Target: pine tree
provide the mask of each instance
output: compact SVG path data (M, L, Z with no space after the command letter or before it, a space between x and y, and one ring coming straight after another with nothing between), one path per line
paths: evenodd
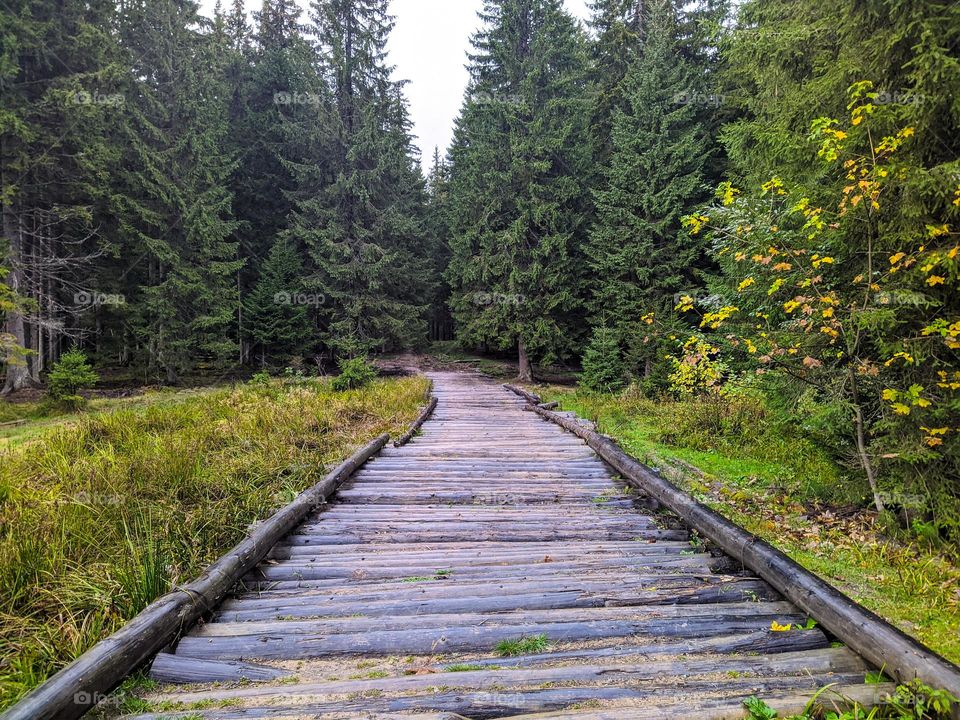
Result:
M483 14L485 26L473 39L472 79L456 131L451 179L452 259L447 275L453 289L451 304L462 342L517 349L521 378L532 377L531 359L549 361L568 355L576 345L581 284L578 239L583 232L588 206L584 182L590 168L586 128L586 44L575 22L555 0L487 0Z
M690 286L693 271L702 263L704 249L681 229L681 217L706 197L702 170L709 148L708 139L698 123L694 106L676 100L693 86L692 72L677 50L675 14L666 0L651 0L648 37L642 55L631 67L623 84L629 106L614 113L612 158L606 174L606 187L596 192L597 221L591 233L588 252L596 284L591 302L592 322L610 326L622 347L638 346L630 340L645 333L644 316L672 307L674 294ZM654 346L632 359L635 366L653 358Z
M199 23L196 4L164 0L128 4L123 36L135 70L129 94L138 101L130 104L125 146L128 156L122 164L121 237L135 261L126 274L134 283L131 308L137 340L146 348L148 362L171 382L202 360L220 365L236 354L237 294L234 277L242 265L233 236L237 226L232 216L232 198L227 181L235 163L226 151L228 90L218 69L221 61L210 38L193 30Z
M582 362L583 370L579 378L579 384L588 389L597 392L612 392L623 388L625 384L626 374L622 353L617 333L608 328L601 326L594 329L591 339L584 353Z
M312 288L327 299L321 314L323 341L337 353L346 354L409 346L421 341L425 334L422 278L427 269L417 255L425 193L422 175L413 152L408 113L399 86L390 79L392 68L385 63L385 46L393 23L384 0L327 0L312 3L312 30L320 45L323 77L330 83L332 97L322 112L329 110L330 129L308 128L299 139L317 153L314 162L301 161L296 170L295 208L290 218L290 237L308 250L313 265Z
M639 56L643 46L648 0L594 0L590 3L591 17L589 23L595 35L591 50L592 56L591 81L594 98L591 114L591 137L597 170L605 166L611 154L613 117L615 110L625 108L626 104L622 84L629 68Z
M269 255L261 267L258 281L245 301L245 321L250 328L250 335L260 347L262 362L269 355L292 355L300 352L311 344L313 332L308 311L311 303L302 301L307 297L303 288L304 268L300 253L289 241L281 237L274 243Z

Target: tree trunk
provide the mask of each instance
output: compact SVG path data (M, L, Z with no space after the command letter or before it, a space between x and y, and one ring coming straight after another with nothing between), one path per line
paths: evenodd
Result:
M518 343L518 363L519 367L518 380L522 382L533 382L533 376L532 368L525 346L524 340L521 338Z
M878 512L884 512L885 505L877 484L875 472L867 450L865 425L862 411L859 401L859 393L853 368L850 366L848 373L851 384L851 389L854 411L854 420L857 450L857 454L866 475L874 500L875 506Z
M10 271L6 281L15 294L19 295L23 289L24 280L20 256L22 249L22 242L15 210L11 202L5 202L2 209L2 230L10 252ZM15 348L7 354L6 377L0 394L5 395L30 385L30 367L27 358L21 357L19 351ZM5 332L11 336L16 346L26 348L26 331L25 322L22 312L16 310L8 314L5 323ZM5 171L7 159L6 146L0 161ZM6 180L4 176L3 181L5 186Z

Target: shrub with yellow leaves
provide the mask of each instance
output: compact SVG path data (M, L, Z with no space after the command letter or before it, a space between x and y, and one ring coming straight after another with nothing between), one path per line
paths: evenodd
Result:
M759 188L739 190L725 183L718 192L720 202L686 221L691 232L707 232L733 304L701 306L689 298L677 305L680 312L701 314L703 329L718 336L701 342L713 345L732 362L762 373L778 371L816 389L823 401L847 407L849 447L870 486L877 509L883 511L886 491L906 486L928 497L928 512L954 539L960 539L960 375L957 371L960 334L960 190L955 181L920 164L914 146L920 141L913 127L900 125L896 108L878 103L870 81L851 85L847 119L821 118L813 123L810 137L826 173L817 183L796 184L784 177L773 177Z

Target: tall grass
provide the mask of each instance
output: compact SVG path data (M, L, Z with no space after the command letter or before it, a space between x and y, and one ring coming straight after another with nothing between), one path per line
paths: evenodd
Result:
M822 501L841 504L858 502L864 499L868 490L865 483L845 472L828 453L798 430L796 418L773 409L759 397L749 394L677 400L669 397L650 398L633 388L617 394L592 393L583 390L550 392L550 398L562 400L565 407L600 423L601 430L620 437L638 457L655 465L667 449L669 455L697 465L710 474L745 474L760 484L785 487L797 500Z
M135 409L86 415L27 444L0 452L0 708L5 707L122 624L175 584L186 582L244 536L247 529L324 476L329 469L358 446L383 431L398 435L415 416L426 389L425 379L379 380L363 390L335 393L322 381L198 392L176 397L164 395Z

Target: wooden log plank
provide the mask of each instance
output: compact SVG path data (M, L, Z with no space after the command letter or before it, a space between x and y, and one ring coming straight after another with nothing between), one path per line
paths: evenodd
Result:
M628 576L614 572L608 575L578 573L573 577L561 577L536 581L519 578L500 580L479 578L472 581L457 578L411 583L392 583L387 585L359 583L353 588L340 584L332 587L324 581L277 582L265 583L266 587L236 598L225 600L221 606L224 610L276 609L276 614L294 614L294 609L303 608L315 615L324 615L324 609L339 602L370 603L403 599L422 599L425 593L436 599L461 596L476 598L493 596L522 595L538 592L565 592L573 590L602 597L605 605L639 606L646 605L701 605L713 603L733 603L781 600L780 595L762 580L743 578L725 582L702 578L666 575ZM313 583L325 583L315 589Z
M454 712L479 720L534 712L563 711L572 706L598 702L648 703L658 700L676 700L678 690L675 684L642 682L635 686L622 687L592 686L520 690L501 692L480 691L476 692L441 691L428 694L394 697L371 697L363 699L293 703L290 699L278 698L276 703L242 708L204 711L205 720L248 720L252 718L291 717L325 718L330 717L356 717L368 712L395 712L432 710ZM828 674L819 676L764 677L717 680L693 680L683 684L684 697L697 697L701 703L711 699L730 702L755 694L767 695L774 691L796 695L803 690L810 694L829 685L863 687L863 674ZM170 713L137 716L137 720L172 720ZM690 720L690 715L677 714L664 716L678 720ZM890 686L882 686L881 691L890 692Z
M283 669L240 662L229 662L197 659L168 653L159 653L153 660L149 674L151 679L161 683L178 684L187 684L221 682L238 682L242 681L261 682L291 677L293 673Z
M585 622L597 620L617 620L625 622L664 620L697 620L734 621L745 618L761 622L768 629L772 621L783 623L804 622L806 618L790 605L785 603L743 603L687 607L667 606L573 608L534 610L518 612L483 613L473 610L461 613L431 614L424 612L409 616L358 617L352 616L333 619L301 621L290 620L230 623L221 621L198 626L192 635L196 637L227 637L257 635L321 635L353 632L386 631L452 627L493 626L539 623ZM461 602L471 600L460 597Z
M179 643L178 652L194 658L221 660L298 660L350 655L421 655L478 651L490 651L501 641L544 634L553 642L576 642L614 637L683 638L706 637L761 630L770 625L769 619L746 617L720 620L705 618L619 621L602 620L562 623L546 623L490 624L465 627L445 627L356 633L310 634L272 634L235 637L185 637ZM803 616L795 616L791 621L802 622Z
M160 695L158 699L162 702L178 701L187 703L211 700L215 702L266 698L279 695L290 697L333 694L421 692L442 684L444 688L465 688L473 690L522 688L546 683L592 685L607 683L623 685L666 677L682 677L688 681L715 674L728 673L774 677L801 674L821 675L827 673L865 673L868 668L858 656L843 648L752 657L734 656L651 661L640 664L625 664L621 663L549 667L530 669L491 669L450 673L444 676L441 683L431 675L414 675L401 677L309 683L292 686L260 685L252 687L218 689L196 693Z

